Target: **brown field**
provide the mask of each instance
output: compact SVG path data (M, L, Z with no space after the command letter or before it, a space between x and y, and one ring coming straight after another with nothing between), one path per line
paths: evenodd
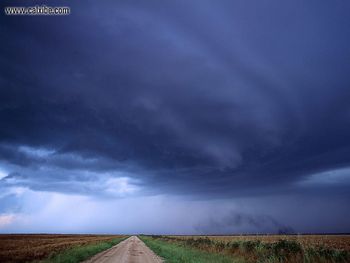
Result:
M291 241L295 241L299 242L302 246L306 248L311 247L320 247L320 246L328 248L341 250L350 251L350 235L240 235L235 235L231 236L172 236L170 237L184 238L182 239L191 238L202 238L207 237L212 240L223 241L221 242L242 241L254 241L259 240L262 242L270 242L268 243L276 242L281 239Z
M20 234L13 234L9 235L5 234L0 234L0 263L9 262L27 262L35 260L40 260L46 258L50 255L69 248L110 240L122 236L110 235L62 235L40 234L28 234L24 235Z

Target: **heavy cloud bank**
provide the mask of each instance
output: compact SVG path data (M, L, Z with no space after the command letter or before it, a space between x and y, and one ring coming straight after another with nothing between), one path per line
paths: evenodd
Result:
M251 203L252 210L247 213L226 207L217 217L201 222L202 212L189 226L188 231L211 232L248 231L293 231L328 231L349 232L350 224L342 221L349 200L350 134L350 48L348 3L338 1L330 3L294 1L286 4L276 1L221 1L217 3L206 1L149 1L142 3L130 1L86 1L83 6L71 2L53 1L52 5L70 5L73 14L62 17L0 17L0 121L0 170L1 208L5 222L9 222L12 213L20 213L27 192L76 195L103 200L127 199L131 196L181 196L186 200L209 202L219 199L234 203L240 198L276 198L291 206L308 201L311 207L319 207L315 216L328 218L321 204L334 212L333 217L320 222L318 227L296 222L290 226L284 215L291 215L279 204L275 213L266 202ZM2 1L1 6L15 5L10 1ZM266 211L255 213L261 205ZM29 1L16 1L25 6Z

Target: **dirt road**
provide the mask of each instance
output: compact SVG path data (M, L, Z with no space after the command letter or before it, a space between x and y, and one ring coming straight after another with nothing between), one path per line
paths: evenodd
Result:
M138 237L134 236L128 238L112 248L98 254L89 260L85 261L85 263L159 263L163 262L158 256L154 254L154 252L149 249Z

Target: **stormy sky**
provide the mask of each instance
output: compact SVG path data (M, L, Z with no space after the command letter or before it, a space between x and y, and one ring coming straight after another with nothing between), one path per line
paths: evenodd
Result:
M0 34L0 232L131 233L221 234L248 233L350 232L350 44L350 3L346 1L281 1L275 0L203 1L106 1L1 1ZM5 6L29 6L42 4L53 6L70 6L70 16L4 16Z

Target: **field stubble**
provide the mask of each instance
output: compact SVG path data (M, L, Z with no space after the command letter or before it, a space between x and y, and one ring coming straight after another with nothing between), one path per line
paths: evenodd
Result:
M0 262L4 263L7 262L23 262L38 261L47 258L52 255L70 248L94 244L105 241L110 241L116 238L122 237L124 236L110 235L62 235L40 234L27 234L25 235L19 234L4 235L3 233L0 237Z

